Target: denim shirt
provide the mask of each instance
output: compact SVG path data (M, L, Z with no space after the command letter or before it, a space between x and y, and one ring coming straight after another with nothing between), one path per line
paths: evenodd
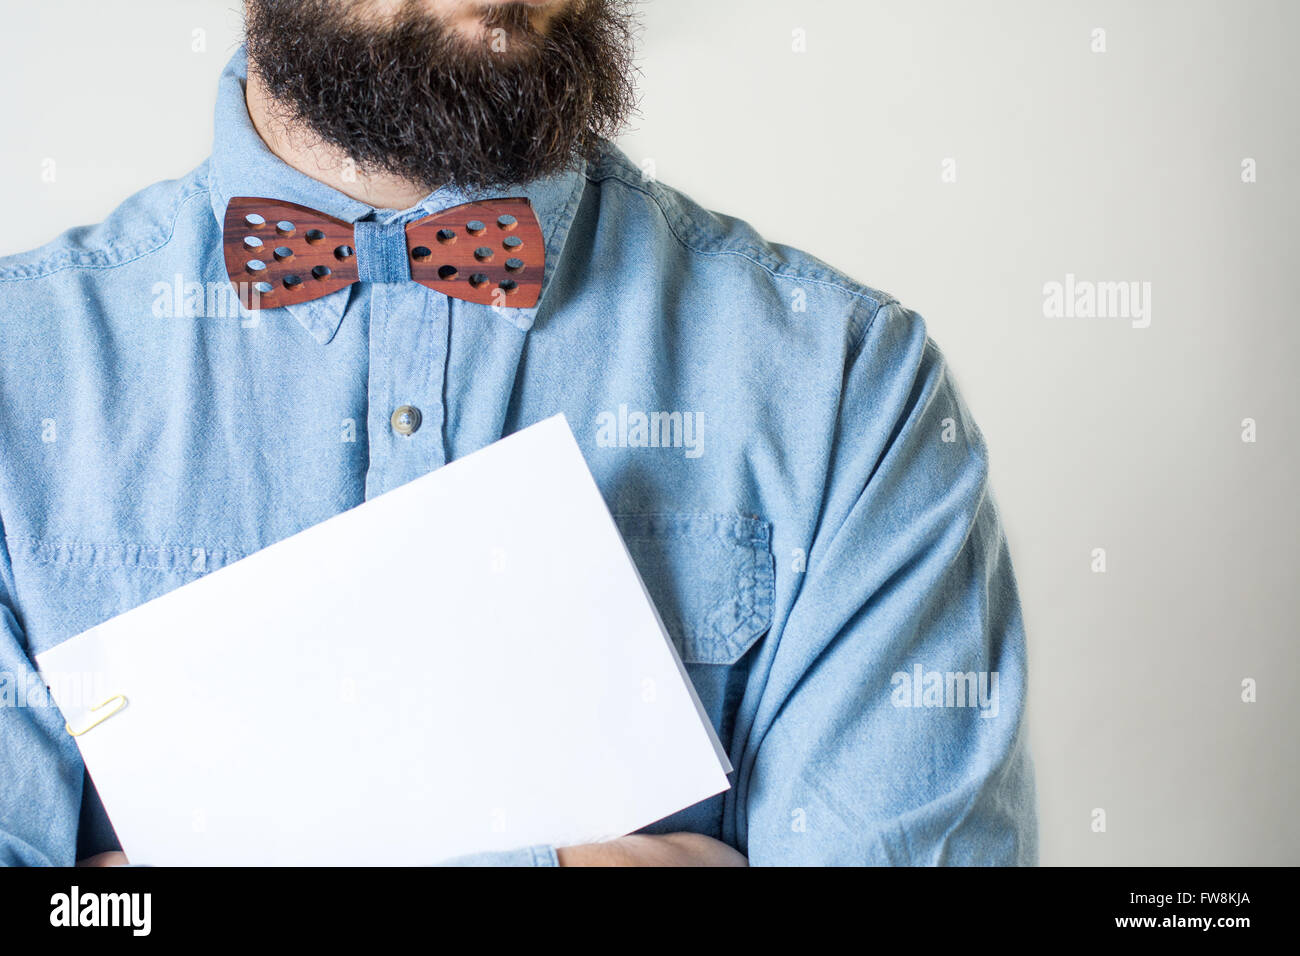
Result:
M558 412L564 412L734 767L731 790L648 827L648 832L696 831L728 842L758 864L1025 864L1037 862L1035 800L1025 732L1026 648L1016 584L988 479L988 449L919 315L805 253L766 241L743 221L707 211L642 172L612 145L571 171L502 192L437 190L409 210L374 209L286 166L259 140L244 105L245 55L239 50L221 76L212 156L187 176L143 189L96 226L72 229L42 247L0 261L0 861L63 865L118 845L71 737L33 670L33 656L75 634ZM399 225L475 197L527 195L544 229L547 262L536 308L491 307L452 299L412 281L358 283L314 301L251 313L240 311L224 273L221 225L228 199L243 195L287 199L344 220ZM528 846L451 862L554 865L553 847ZM402 405L419 409L420 427L404 435L391 416Z

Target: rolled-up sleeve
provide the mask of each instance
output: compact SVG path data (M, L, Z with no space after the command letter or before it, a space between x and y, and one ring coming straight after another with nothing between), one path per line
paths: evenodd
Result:
M795 600L781 630L741 766L737 840L753 864L1034 864L1038 858L1033 776L1025 738L1027 658L1021 610L1003 529L989 488L987 448L919 316L893 302L879 308L856 344L847 347L839 413L819 522Z
M436 865L440 866L494 867L501 866L559 866L555 848L547 845L536 845L508 851L486 852L467 855L443 861Z

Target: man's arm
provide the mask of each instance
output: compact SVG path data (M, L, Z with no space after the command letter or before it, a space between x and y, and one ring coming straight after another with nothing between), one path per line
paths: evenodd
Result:
M689 833L676 833L661 835L646 835L636 834L603 843L560 848L538 847L500 853L477 854L446 861L441 866L572 866L586 867L611 866L747 866L745 858L724 843L699 834ZM78 863L79 866L104 867L128 865L128 859L119 850L99 854Z
M847 361L827 490L799 595L782 629L738 777L736 838L753 864L1023 864L1036 862L1037 844L1032 773L1025 745L1026 649L1019 602L1004 535L989 491L987 449L919 317L895 303L879 307Z
M749 865L744 856L726 844L701 834L680 832L660 835L634 834L603 843L562 848L557 851L560 866L712 866L743 867Z
M724 843L701 834L682 832L662 835L634 834L605 842L557 848L534 847L519 851L477 854L443 862L443 866L555 865L569 867L692 866L747 866L745 857Z

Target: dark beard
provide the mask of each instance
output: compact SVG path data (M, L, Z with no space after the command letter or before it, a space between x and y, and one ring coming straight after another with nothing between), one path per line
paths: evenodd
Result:
M577 157L591 158L601 139L614 137L634 107L632 17L626 0L592 0L554 15L544 35L531 28L527 6L511 4L489 8L482 19L488 33L483 41L467 40L411 0L383 24L357 24L337 0L250 0L247 6L246 41L250 64L275 102L277 119L311 133L352 159L364 174L390 174L429 189L450 184L467 190L521 183L570 168ZM506 52L492 51L493 28L504 30Z

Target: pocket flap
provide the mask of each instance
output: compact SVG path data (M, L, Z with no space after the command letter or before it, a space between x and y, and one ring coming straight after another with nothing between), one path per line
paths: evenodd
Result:
M734 664L770 628L774 596L774 561L770 548L771 526L757 517L717 514L620 514L613 516L668 631L685 663Z

